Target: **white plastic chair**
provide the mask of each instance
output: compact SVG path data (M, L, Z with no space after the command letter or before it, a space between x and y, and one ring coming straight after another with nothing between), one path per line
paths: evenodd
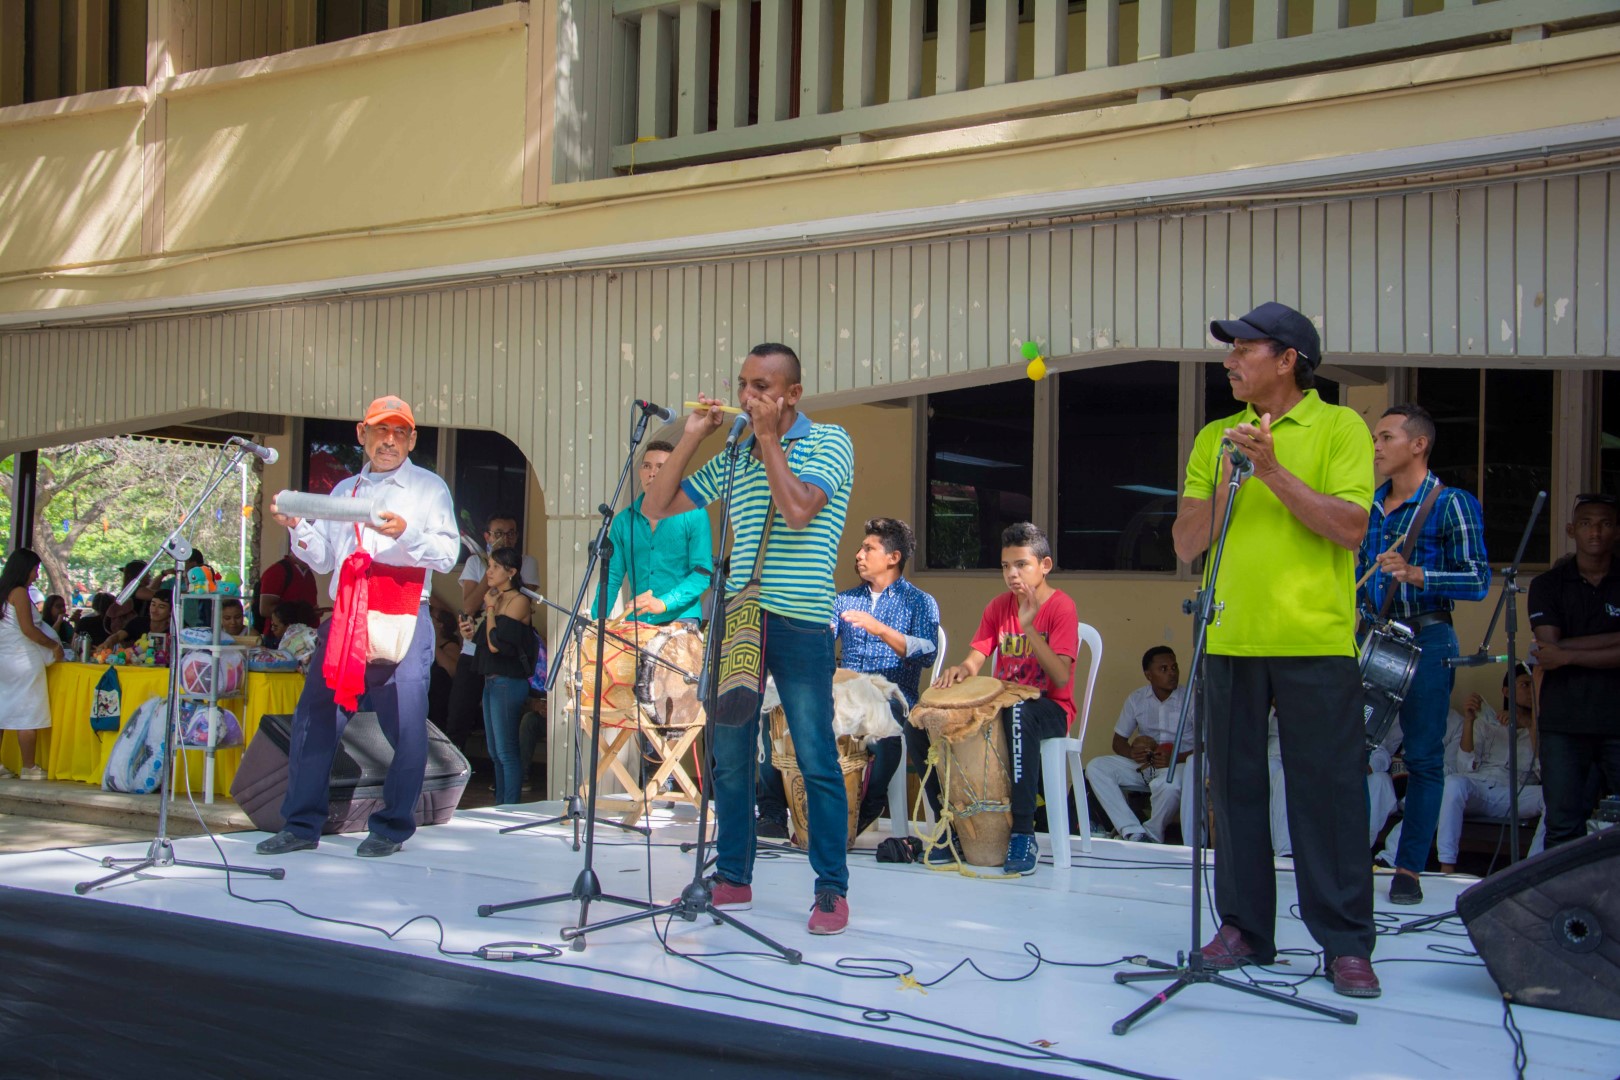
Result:
M889 781L888 790L888 801L890 816L890 830L892 836L906 836L910 830L908 788L909 756L906 752L904 739L902 735L902 760ZM936 659L930 680L937 678L943 668L948 644L946 632L942 624L938 630L936 645ZM924 799L924 814L931 816L931 810Z
M1071 845L1069 836L1068 785L1064 776L1065 764L1074 789L1079 818L1082 852L1091 853L1091 829L1086 784L1081 755L1096 680L1103 652L1103 645L1099 630L1081 621L1078 627L1080 641L1085 646L1089 664L1075 722L1068 737L1056 737L1042 741L1040 747L1049 839L1052 845L1055 868L1068 868L1071 864Z

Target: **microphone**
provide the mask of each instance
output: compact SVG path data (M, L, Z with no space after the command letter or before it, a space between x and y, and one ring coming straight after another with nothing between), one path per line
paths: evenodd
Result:
M676 419L676 413L671 409L646 400L637 400L633 403L641 409L645 414L655 417L662 423L670 423Z
M1222 445L1224 451L1231 462L1235 472L1243 472L1252 471L1252 462L1228 439L1224 439Z
M751 417L744 411L738 415L735 419L725 445L728 450L735 446L743 431L749 425Z
M1505 655L1489 655L1482 652L1465 656L1453 657L1445 659L1445 665L1449 668L1454 668L1484 666L1497 663L1506 663L1509 658Z
M232 436L227 443L242 447L256 456L267 465L275 464L280 456L276 449L262 445L242 437Z

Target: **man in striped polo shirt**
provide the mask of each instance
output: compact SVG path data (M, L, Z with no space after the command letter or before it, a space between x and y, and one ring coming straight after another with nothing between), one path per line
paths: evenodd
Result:
M817 424L796 410L803 392L798 356L786 345L766 342L751 349L738 376L739 404L748 416L754 433L741 443L729 513L735 536L731 551L728 596L744 586L750 578L770 507L774 519L761 572L761 606L765 612L765 665L776 684L807 791L811 864L817 878L808 929L815 934L837 934L846 928L848 805L833 732L834 639L830 629L834 600L833 571L852 485L853 453L849 435L837 425ZM714 906L731 910L749 909L755 848L754 816L758 718L743 725L716 728L713 773L717 828L717 866L711 882ZM728 422L719 408L703 408L688 416L680 443L646 493L642 512L654 519L701 507L724 493L726 456L716 456L685 480L680 480L700 444ZM700 394L705 405L719 401Z

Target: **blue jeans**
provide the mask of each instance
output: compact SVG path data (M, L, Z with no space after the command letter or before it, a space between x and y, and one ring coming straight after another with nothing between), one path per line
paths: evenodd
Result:
M1420 873L1426 866L1434 840L1444 788L1444 738L1455 674L1445 663L1445 659L1458 656L1458 642L1453 626L1436 622L1417 631L1416 642L1423 652L1400 714L1405 759L1409 776L1406 791L1402 833L1396 860L1397 867Z
M847 893L848 803L833 730L834 638L827 624L790 618L767 611L765 627L765 665L775 681L806 788L811 839L809 858L816 875L815 892ZM717 828L717 875L738 885L751 885L755 854L754 810L759 718L742 725L716 727L713 754L713 778Z
M528 681L522 678L491 675L486 678L483 694L483 706L486 740L495 771L495 803L500 806L520 801L523 769L519 743L519 728L529 690Z

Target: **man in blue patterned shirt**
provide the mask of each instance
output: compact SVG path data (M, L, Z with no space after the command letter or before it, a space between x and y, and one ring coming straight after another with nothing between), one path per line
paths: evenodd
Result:
M935 599L902 576L916 545L912 528L903 520L881 517L866 521L864 540L855 557L855 566L862 584L837 594L834 605L834 630L841 650L840 668L877 675L896 683L910 708L916 704L921 676L935 661L940 616ZM902 737L909 757L920 773L924 773L928 743L926 733L907 724L905 716L897 716L904 734L876 742L858 813L857 834L869 827L883 812L889 782L902 760ZM937 817L940 809L938 783L931 782L929 796ZM907 807L889 808L891 812L906 813Z
M1401 841L1389 893L1391 903L1416 904L1423 900L1418 874L1425 868L1434 839L1444 787L1444 736L1455 672L1444 661L1459 654L1452 618L1455 601L1478 601L1486 595L1491 579L1479 502L1468 491L1443 486L1428 465L1436 434L1434 420L1420 405L1402 404L1387 409L1374 430L1374 469L1385 482L1375 491L1366 535L1358 554L1358 577L1372 569L1357 598L1365 615L1373 620L1393 589L1389 616L1413 630L1422 656L1399 715L1409 776ZM1412 528L1421 504L1438 488L1438 495L1413 545L1410 561L1402 555L1407 542L1395 543Z

